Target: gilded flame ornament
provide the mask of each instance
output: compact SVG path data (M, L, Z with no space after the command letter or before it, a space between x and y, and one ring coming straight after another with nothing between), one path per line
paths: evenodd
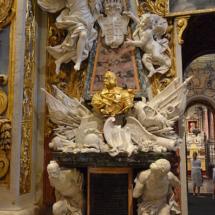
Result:
M121 88L117 86L117 78L116 74L110 71L105 72L104 80L104 84L105 88L98 92L94 95L91 103L95 110L100 113L104 115L109 115L114 116L118 114L122 114L126 113L133 107L134 91L130 89L124 90Z

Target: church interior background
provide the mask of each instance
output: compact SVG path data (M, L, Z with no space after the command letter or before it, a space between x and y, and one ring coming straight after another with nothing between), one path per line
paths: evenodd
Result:
M175 183L168 192L172 197L168 201L175 204L167 213L158 208L163 200L158 201L161 188L154 185L150 188L153 198L148 207L152 210L160 210L160 214L170 214L173 209L177 214L188 215L190 210L189 195L192 191L191 168L190 158L195 150L201 162L203 185L200 190L201 195L208 194L211 201L213 189L212 173L215 162L215 142L214 138L215 124L215 1L157 0L85 0L81 1L63 0L0 0L0 215L49 215L63 214L58 204L67 205L64 214L95 215L117 214L140 215L140 210L149 210L143 201L134 196L140 173L147 174L148 169L153 170L152 163L164 158L171 166L171 170L166 174L172 174ZM47 166L51 164L58 169L63 178L58 184L50 183L53 172L47 171ZM103 94L107 93L105 79L116 77L115 91L107 99ZM73 15L86 9L87 17ZM84 212L76 200L83 197ZM148 199L147 192L142 188L140 197ZM151 42L157 47L154 51L146 46ZM105 194L110 195L116 193L111 203ZM73 174L71 181L62 185L63 181L68 179ZM116 74L105 77L108 70ZM147 121L141 120L143 109ZM67 195L62 187L66 187L71 193ZM101 100L105 103L104 109L100 108ZM80 65L77 64L82 47ZM144 45L146 35L150 36ZM57 192L61 193L61 203ZM79 39L83 39L82 43L78 43ZM132 11L134 17L127 11ZM92 106L97 112L92 112ZM73 191L75 186L80 188ZM92 24L88 23L92 17ZM123 96L127 96L122 103ZM70 194L74 191L73 198ZM140 25L146 25L145 29ZM122 111L121 106L126 107ZM77 145L81 143L83 147Z

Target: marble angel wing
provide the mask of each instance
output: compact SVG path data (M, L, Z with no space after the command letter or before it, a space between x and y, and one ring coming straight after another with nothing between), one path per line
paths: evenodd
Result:
M148 105L166 117L166 119L170 120L174 122L178 120L179 116L184 113L186 106L186 104L187 84L191 81L192 77L190 77L185 80L183 84L176 89L175 88L175 84L178 83L179 79L176 79L167 87L148 103Z
M155 38L159 40L163 34L164 35L166 32L168 27L168 23L166 19L161 17L162 16L159 16L155 14L151 14L151 15L153 18L155 22L154 29L153 27L153 32L155 36Z
M66 7L67 5L67 0L38 0L37 2L41 8L42 10L47 11L53 13L54 13Z

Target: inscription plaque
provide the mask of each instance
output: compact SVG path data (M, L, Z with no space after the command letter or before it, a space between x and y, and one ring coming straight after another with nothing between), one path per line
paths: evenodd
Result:
M133 212L132 205L132 170L129 168L89 168L88 171L88 215L133 215L132 210Z

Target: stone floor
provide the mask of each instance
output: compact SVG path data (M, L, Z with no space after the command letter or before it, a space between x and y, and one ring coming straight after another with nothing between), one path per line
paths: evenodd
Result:
M204 179L202 186L200 189L200 193L207 193L212 194L213 190L213 184L212 179ZM192 181L189 177L188 179L188 193L192 193L193 191L192 192L193 186Z

